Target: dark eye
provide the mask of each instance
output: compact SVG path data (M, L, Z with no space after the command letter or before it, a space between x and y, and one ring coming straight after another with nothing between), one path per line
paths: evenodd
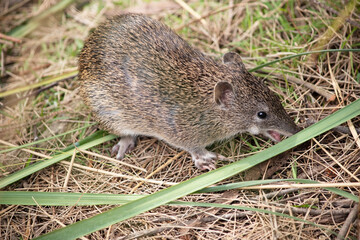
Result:
M261 119L265 119L267 116L266 112L261 111L257 113L257 116Z

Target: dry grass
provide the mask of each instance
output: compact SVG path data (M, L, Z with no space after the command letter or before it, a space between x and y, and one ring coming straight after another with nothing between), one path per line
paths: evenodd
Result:
M217 58L230 49L240 52L247 66L252 67L292 53L297 53L315 49L323 40L323 33L332 27L337 15L333 10L341 12L343 5L339 1L332 3L325 1L321 6L314 1L225 1L190 1L189 5L197 14L191 13L172 0L152 1L95 1L70 5L64 13L52 15L18 44L15 39L0 38L4 46L1 50L1 90L3 91L39 81L43 77L71 71L77 66L77 55L89 30L106 17L126 11L143 12L163 21L174 29L192 45ZM74 192L127 194L131 192L139 194L150 194L171 185L201 174L192 164L189 155L154 139L144 137L139 140L136 149L123 161L144 169L148 172L106 160L115 141L90 149L101 157L82 152L76 154L72 167L64 163L51 166L9 186L4 190L41 191L67 191ZM285 218L264 214L231 210L188 207L164 206L90 235L86 239L309 239L325 239L334 238L329 232ZM269 86L282 97L284 105L293 118L302 126L306 126L307 121L317 121L360 97L360 53L330 53L314 57L303 57L282 62L263 69L254 74L268 78ZM90 114L78 95L78 81L72 79L59 82L50 88L24 92L1 99L0 131L1 149L6 148L4 142L19 145L65 132L93 122ZM360 181L360 144L356 130L348 133L330 131L285 155L226 181L230 182L263 178L291 178L295 177L331 183ZM187 196L184 200L223 203L257 207L288 213L322 225L338 233L355 203L320 188L286 190L243 190ZM0 239L29 239L104 211L112 206L66 207L4 206L0 207ZM0 155L0 176L5 176L41 159L40 154L49 156L96 131L96 125L31 147L34 153L18 150ZM0 32L5 33L29 18L44 11L57 2L52 0L45 1L39 5L39 1L28 1L11 8L7 4L15 1L5 0L0 5ZM360 19L360 13L358 5L350 19L346 17L337 30L328 35L323 49L359 48L360 32L356 27ZM273 144L258 137L243 135L236 138L214 146L215 151L229 157L230 161L235 161ZM172 158L167 166L150 177L158 182L148 182L138 185L139 181L119 177L118 173L144 179ZM357 117L346 125L350 130L360 125ZM356 238L356 227L351 227L347 236ZM344 187L346 191L357 194L360 188ZM204 16L201 22L196 16ZM229 162L220 162L219 167ZM278 195L271 194L279 191Z

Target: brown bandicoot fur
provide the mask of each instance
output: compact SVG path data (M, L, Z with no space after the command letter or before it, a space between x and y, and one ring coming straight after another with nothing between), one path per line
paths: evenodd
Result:
M155 137L190 153L196 166L202 170L215 168L214 161L220 156L206 150L205 147L216 141L228 138L242 132L248 132L252 134L262 134L276 141L281 141L280 135L289 136L297 132L298 128L287 114L275 94L261 81L248 72L237 53L231 52L223 55L223 62L218 62L195 49L169 28L160 22L140 14L124 14L106 21L90 34L79 57L79 78L81 82L81 94L86 104L90 107L96 118L106 130L121 136L121 140L112 150L117 153L117 158L120 159L135 146L136 136L142 135Z

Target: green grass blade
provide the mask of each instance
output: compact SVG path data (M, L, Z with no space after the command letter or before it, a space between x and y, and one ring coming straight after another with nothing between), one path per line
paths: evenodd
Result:
M31 174L51 165L56 163L69 157L73 154L74 150L74 146L71 146L67 148L69 148L66 152L56 155L50 159L47 159L43 161L39 162L36 163L22 169L12 174L1 179L0 180L0 189L5 187L10 184L15 182ZM118 137L115 135L107 135L105 136L90 142L81 145L77 148L84 150L113 139Z
M83 236L90 233L104 228L121 221L125 220L142 213L194 192L246 170L264 161L300 144L320 134L337 126L346 121L351 119L359 114L360 104L360 99L356 101L332 114L324 119L313 125L269 148L256 154L236 162L188 180L163 190L157 192L108 211L97 215L88 219L77 222L66 227L62 228L41 236L37 239L72 239Z
M103 194L81 193L59 192L42 192L8 191L0 191L0 204L23 205L29 205L52 206L83 206L98 205L111 204L115 205L124 204L140 198L146 195L134 195L112 194Z
M90 127L96 124L94 123L92 124L91 124L78 128L68 131L67 132L52 136L47 138L41 139L37 141L32 142L18 146L14 147L9 147L11 148L5 149L0 151L0 154L24 148L37 144L51 140L55 138L58 138L74 132Z
M139 199L144 196L139 195L93 194L72 193L64 192L59 193L51 192L0 192L0 204L28 205L53 206L71 206L75 205L79 206L84 205L115 204L124 204ZM171 201L167 205L182 206L202 207L221 208L236 209L240 210L251 211L275 215L277 216L284 217L306 223L314 226L318 228L323 228L323 227L312 222L296 217L291 216L287 214L262 209L247 207L213 203L190 202L178 201Z
M24 37L30 33L40 25L44 19L63 10L72 3L75 1L73 0L62 0L55 5L38 15L30 19L26 24L19 26L12 30L8 33L7 34L13 37L20 38Z
M107 132L103 130L100 130L96 132L73 144L69 146L62 150L62 152L64 152L68 151L85 144L96 140L109 134Z
M40 82L35 83L25 86L13 89L3 92L0 93L0 98L8 96L14 94L32 89L45 85L62 80L63 80L77 76L78 72L79 71L74 71L67 73L57 76L49 78Z
M236 189L244 187L254 186L258 185L267 184L271 183L284 181L285 182L289 182L308 183L312 183L319 184L319 187L321 187L321 183L318 182L313 180L303 179L266 179L264 180L259 180L240 182L221 185L220 186L208 187L198 191L195 193L206 193ZM337 188L331 187L324 187L324 189L325 189L336 194L352 200L356 202L359 202L359 197L350 193Z
M93 205L98 205L111 204L116 205L121 204L125 204L132 201L148 195L135 195L113 194L103 194L81 193L57 192L42 192L8 191L0 191L0 204L25 205L57 206ZM205 188L193 194L205 193L229 190L272 183L279 182L317 183L322 184L316 181L304 179L268 179L264 180L259 180L240 182ZM339 189L326 187L324 189L352 200L359 203L359 197Z
M253 72L262 68L273 64L281 61L290 59L305 55L307 55L315 53L319 53L334 52L360 52L360 49L329 49L325 50L321 50L305 52L288 56L272 61L268 62L264 64L259 65L249 70L249 72Z

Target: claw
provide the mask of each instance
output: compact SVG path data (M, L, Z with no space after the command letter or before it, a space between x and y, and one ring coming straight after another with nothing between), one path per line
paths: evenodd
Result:
M111 152L111 156L115 156L116 154L116 159L121 160L119 159L123 159L126 153L128 153L135 148L136 142L136 137L130 136L124 136L126 137L122 137L120 141L113 147Z
M112 149L111 153L111 157L114 157L117 153L119 150L120 146L120 142L116 144L115 144Z
M196 160L195 165L198 169L203 171L207 170L210 171L216 169L215 164L214 162L203 162L197 161Z
M203 171L207 170L210 171L216 169L215 164L215 160L217 159L224 160L225 158L224 156L207 151L208 150L202 149L204 150L193 151L195 152L190 152L192 156L192 159L198 169Z

